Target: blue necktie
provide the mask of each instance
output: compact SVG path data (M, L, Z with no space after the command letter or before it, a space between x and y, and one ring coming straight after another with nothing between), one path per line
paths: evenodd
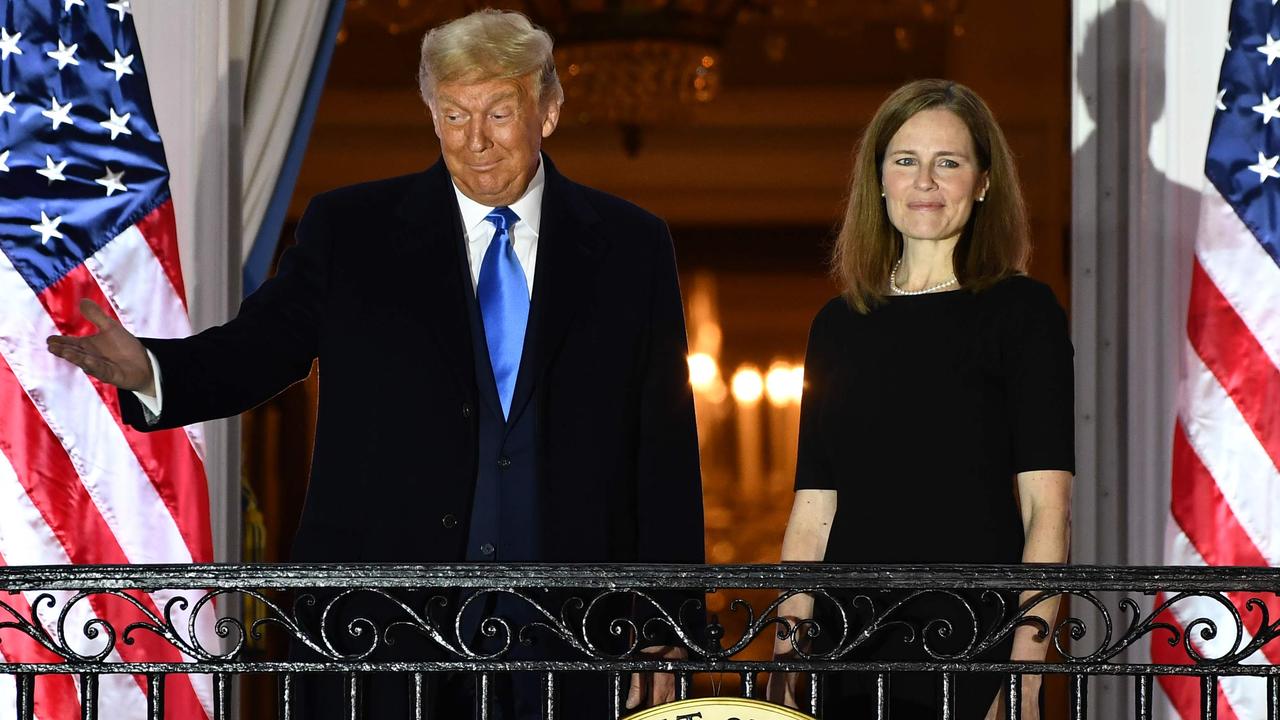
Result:
M495 226L495 232L482 261L477 284L477 295L480 306L490 360L505 419L509 415L524 342L530 302L528 286L524 271L515 253L510 229L520 219L509 207L497 207L484 218Z

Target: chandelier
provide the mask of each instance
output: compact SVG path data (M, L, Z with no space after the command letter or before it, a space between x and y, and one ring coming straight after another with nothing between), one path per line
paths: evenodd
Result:
M419 33L437 24L488 6L521 11L552 34L556 42L555 59L568 103L565 119L580 124L605 124L620 127L629 153L637 150L641 128L686 122L696 107L714 100L720 88L722 53L727 35L740 24L753 23L818 27L854 26L869 22L891 23L901 50L909 50L913 23L952 23L957 35L964 33L960 20L963 0L512 0L489 3L467 0L349 0L347 20L376 25L392 35ZM772 57L776 48L765 47Z
M726 36L744 13L759 3L748 0L640 0L605 2L598 0L572 0L556 3L543 3L531 15L557 39L555 55L572 117L580 123L604 123L635 128L684 121L696 105L713 101L720 87L721 50Z

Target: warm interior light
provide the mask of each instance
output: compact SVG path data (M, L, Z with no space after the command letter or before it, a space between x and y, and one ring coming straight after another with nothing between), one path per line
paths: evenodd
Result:
M690 376L690 382L695 392L706 393L713 390L719 375L719 369L716 360L710 355L706 353L694 353L687 357Z
M759 370L752 366L745 365L738 368L732 377L731 386L732 395L740 404L756 404L761 398L764 391L764 380Z
M784 362L774 362L765 377L765 391L770 404L780 407L799 402L802 392L802 368L794 367ZM801 372L797 373L798 368Z

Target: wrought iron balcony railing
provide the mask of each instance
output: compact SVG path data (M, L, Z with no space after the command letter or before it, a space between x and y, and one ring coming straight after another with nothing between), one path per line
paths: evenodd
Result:
M78 675L83 718L99 716L99 682L104 675L144 675L149 717L162 718L167 676L191 673L212 675L216 718L229 718L231 683L242 674L279 675L280 717L290 718L295 683L312 673L339 673L344 679L347 717L363 718L362 679L375 672L405 676L417 718L428 710L424 695L433 675L475 678L476 717L488 717L494 678L513 671L541 675L543 717L557 718L560 682L567 674L598 673L610 678L608 706L620 718L628 672L675 672L678 697L687 698L698 674L736 675L741 695L760 697L765 672L798 672L809 678L808 712L819 716L824 673L868 673L882 693L897 672L935 673L947 718L957 677L977 671L1006 674L1005 691L1016 719L1021 674L1049 673L1069 675L1071 718L1085 718L1088 678L1099 675L1133 676L1135 718L1151 719L1153 677L1192 676L1199 681L1203 717L1214 718L1220 678L1255 675L1270 719L1280 711L1280 675L1264 658L1280 649L1280 571L1263 568L1138 568L1063 566L848 566L799 564L714 566L604 565L263 565L0 567L0 673L16 678L18 718L31 719L37 675ZM1048 636L1056 652L1044 663L990 661L982 655L1028 623ZM817 619L795 622L777 616L779 602L799 592L815 596ZM894 660L891 653L867 659L858 650L886 637L916 650L913 660ZM1051 628L1029 611L1054 598L1066 598L1068 609ZM287 657L262 657L254 643L276 632L293 648ZM640 651L657 642L682 646L688 659L657 659ZM1128 650L1158 643L1160 662L1134 662ZM785 660L769 659L774 636L795 642ZM1026 589L1038 593L1021 606L1012 598ZM875 717L886 718L887 704L879 701Z

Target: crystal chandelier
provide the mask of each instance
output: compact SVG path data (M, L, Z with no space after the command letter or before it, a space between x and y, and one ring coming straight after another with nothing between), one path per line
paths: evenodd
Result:
M901 50L910 50L910 23L952 23L957 35L964 31L960 22L963 0L511 0L489 3L473 0L349 0L347 18L373 22L392 35L420 32L431 26L488 6L519 10L550 31L556 42L555 56L567 102L565 119L578 124L606 124L621 127L629 152L638 148L640 128L679 123L688 119L695 107L714 100L720 87L721 53L727 36L739 23L798 24L814 27L851 26L871 21L901 24L894 30Z
M721 50L726 36L743 13L758 3L747 0L639 0L604 2L597 0L567 0L557 3L541 3L532 15L556 37L556 59L573 119L585 123L610 123L626 128L666 124L686 119L694 106L714 100L720 85Z

